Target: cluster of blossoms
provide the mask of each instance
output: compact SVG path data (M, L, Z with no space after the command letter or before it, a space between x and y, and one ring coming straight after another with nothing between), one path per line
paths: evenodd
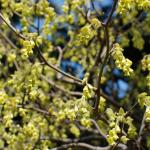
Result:
M73 10L82 5L86 3L86 1L84 0L71 0L73 1L67 0L67 2L71 7Z
M83 98L76 100L75 104L72 100L71 100L65 103L66 102L59 102L59 100L57 99L55 99L52 105L54 105L49 108L49 111L50 115L54 116L55 117L56 117L55 123L59 124L57 123L64 121L62 120L69 119L72 123L75 119L79 119L81 124L84 126L89 127L91 126L90 115L91 108L90 108L88 103L87 102L84 98ZM58 108L59 110L59 111L57 110Z
M106 99L104 97L100 97L99 103L99 107L98 107L100 112L104 112L106 107Z
M145 55L143 59L142 60L142 68L144 71L148 71L148 74L146 78L147 80L147 85L150 89L150 55Z
M16 54L14 52L10 52L12 53L8 54L8 58L7 59L10 65L12 65L14 61L16 58Z
M130 4L134 1L132 0L120 0L119 3L118 8L118 12L123 13L126 9L130 9L132 5Z
M143 108L145 105L146 107L145 116L145 120L149 122L150 122L150 96L147 96L149 95L145 92L144 92L138 95L138 101L139 105Z
M33 8L32 7L28 7L30 6L30 2L28 1L20 1L22 2L14 3L14 9L15 11L20 13L21 15L26 16L30 16L32 14ZM25 19L25 18L24 17L24 19Z
M150 5L150 1L148 0L136 0L136 2L139 8L142 9L149 9Z
M130 10L134 8L134 10L137 5L138 9L148 9L150 6L150 1L148 0L120 0L119 3L118 8L118 12L122 14L126 14L124 13L128 10Z
M43 31L45 35L47 35L51 32L50 23L52 22L56 15L54 8L49 6L49 2L45 0L44 1L40 1L37 6L37 11L38 9L37 13L41 13L37 15L42 16L43 14L45 18L44 22Z
M131 69L132 61L130 61L130 60L125 58L123 54L123 50L120 46L119 44L114 44L113 48L111 49L113 50L112 55L115 61L116 66L123 71L126 76L130 76L133 72L133 69Z
M109 133L107 137L107 140L110 145L114 145L119 139L122 143L126 143L129 139L129 138L133 138L135 137L137 133L136 134L136 129L133 124L132 121L134 120L130 117L126 117L126 114L122 108L121 107L118 113L114 113L112 109L111 108L107 108L106 111L106 113L109 119L110 123L110 128ZM121 123L123 125L127 124L128 126L128 130L127 135L124 135L124 134L120 137L119 135L123 132L124 132L121 127Z
M86 26L82 27L78 36L79 36L79 40L81 44L82 43L86 45L87 43L88 45L88 43L92 38L94 34L94 30L92 30L91 25L84 25Z
M88 100L88 99L92 98L93 94L94 96L94 90L93 92L94 88L94 87L89 84L85 84L87 85L83 88L83 97Z
M146 57L145 55L142 61L142 69L145 71L146 70L150 71L150 55L146 55Z
M91 23L95 28L96 29L100 28L102 25L100 21L96 18L92 18L94 19L91 19Z
M87 100L93 97L95 92L94 93L95 88L96 87L94 87L90 84L88 84L89 74L90 73L86 73L83 80L82 79L82 84L85 85L83 89L83 94L82 98L86 100Z
M142 38L142 34L137 30L136 29L132 29L133 36L132 40L133 44L134 47L140 50L142 50L144 47L144 39Z
M77 118L81 125L87 127L91 127L90 115L91 109L87 101L83 96L81 99L76 99L70 100L66 102L63 101L59 98L55 97L51 103L49 100L49 96L46 95L46 88L49 91L50 86L47 87L42 81L38 80L39 76L41 73L42 69L38 62L30 66L26 66L26 69L17 71L15 73L8 82L8 87L10 87L12 92L16 92L14 96L9 96L4 90L0 92L0 108L2 112L3 124L2 128L9 128L13 133L6 133L1 136L8 142L9 146L12 150L19 149L24 147L28 149L32 149L32 148L38 139L41 133L41 137L48 138L47 132L50 132L52 138L67 138L67 134L68 130L76 137L80 137L80 131L74 123ZM47 115L49 115L48 120L50 120L50 125L46 120L44 116L29 108L35 108L34 103L39 103L47 109ZM52 147L54 146L49 139L48 141L51 143L40 144L40 148L45 147ZM22 118L21 123L15 123L14 119L16 116L20 116ZM63 124L62 130L58 130L61 124ZM66 127L66 119L70 123ZM16 132L20 132L19 133L15 135ZM23 123L23 126L19 125ZM28 144L25 145L26 141ZM21 106L24 105L24 107Z
M26 58L33 53L32 49L33 49L35 45L34 41L30 40L29 42L29 40L25 40L24 42L23 40L23 46L22 53L23 55L22 56Z

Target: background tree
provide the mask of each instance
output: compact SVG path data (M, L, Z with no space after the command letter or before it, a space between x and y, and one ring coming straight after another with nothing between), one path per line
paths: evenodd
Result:
M1 70L0 71L0 149L13 150L45 150L49 149L53 150L70 149L112 150L117 149L128 150L139 149L137 150L150 149L150 135L149 131L150 113L150 55L148 54L149 46L150 24L150 0L114 0L110 9L105 7L97 9L96 5L99 0L65 0L61 10L53 3L46 0L0 0L0 61ZM125 90L122 92L123 86Z

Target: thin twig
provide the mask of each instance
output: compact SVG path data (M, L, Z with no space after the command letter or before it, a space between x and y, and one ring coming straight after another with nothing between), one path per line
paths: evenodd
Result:
M112 99L114 98L107 95L101 91L100 94L100 95L106 99L107 101L108 99L108 103L109 102L114 106L118 108L123 107L123 106L116 102L115 99Z
M49 112L45 110L39 109L41 108L33 107L28 107L26 106L22 107L22 105L17 105L18 108L28 109L29 110L33 110L40 113L45 115L49 115Z
M66 139L60 138L53 138L49 139L52 141L59 142L66 144L72 143L83 142L95 139L96 140L100 140L101 138L101 136L97 135L91 135L87 136L79 138L72 138L74 139L68 138L64 138ZM44 138L43 139L44 141ZM46 141L46 138L45 139ZM48 141L48 138L47 139Z
M92 133L93 134L99 134L99 131L96 129L90 128L86 128L78 124L77 123L78 128L82 131L87 133L88 132Z
M100 16L100 14L97 10L94 4L94 1L93 0L89 0L91 1L91 4L96 13L97 16Z
M24 36L20 33L18 33L20 32L16 29L9 23L8 22L4 17L2 14L3 13L0 13L0 17L8 26L15 34L24 40L26 40L26 37Z
M128 116L133 109L138 105L138 102L136 102L127 112L125 116Z
M140 128L138 135L138 137L136 141L138 149L140 150L141 142L143 131L145 127L145 119L146 117L145 112L143 116L143 117Z
M101 136L102 135L106 140L107 137L108 136L104 134L100 129L97 123L94 119L91 119L92 122L95 126L99 132Z
M17 50L18 49L16 45L14 45L14 43L4 34L3 34L2 30L0 30L0 34L3 39L8 43L9 43L9 45L13 48ZM20 70L19 66L16 60L14 60L14 64L17 70Z
M4 38L7 43L9 43L10 46L15 49L19 49L18 48L6 35L1 31L3 30L0 30L0 35Z
M41 74L41 78L48 82L50 84L55 88L63 92L73 96L82 96L82 93L81 92L71 91L67 90L53 82L53 81L47 78L46 76L42 75Z
M111 20L116 7L118 2L118 0L114 0L114 3L109 15L105 25L108 26L109 26L109 24Z
M58 59L57 66L61 67L60 66L62 59L63 49L59 46L56 47L56 48L59 52L59 53Z
M61 70L53 65L48 63L48 62L44 57L39 49L40 48L36 46L36 48L38 52L39 56L44 63L44 64L48 66L57 72L67 77L80 83L82 83L82 80L71 75Z
M82 88L83 84L69 78L65 78L63 77L62 79L62 76L56 76L56 78L65 83L76 85L81 86Z

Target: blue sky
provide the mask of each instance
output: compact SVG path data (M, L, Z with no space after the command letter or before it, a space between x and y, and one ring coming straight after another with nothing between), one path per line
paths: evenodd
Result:
M113 0L95 0L95 5L101 4L99 5L103 6L107 6L111 5L112 1ZM49 0L49 1L61 6L62 6L65 0Z

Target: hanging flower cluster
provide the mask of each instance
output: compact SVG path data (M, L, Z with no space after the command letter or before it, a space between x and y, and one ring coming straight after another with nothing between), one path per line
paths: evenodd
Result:
M125 58L123 54L123 50L124 51L117 42L115 45L114 43L112 50L113 50L112 55L115 61L116 66L121 70L124 72L125 76L129 76L133 73L133 69L131 68L132 62L131 60Z

